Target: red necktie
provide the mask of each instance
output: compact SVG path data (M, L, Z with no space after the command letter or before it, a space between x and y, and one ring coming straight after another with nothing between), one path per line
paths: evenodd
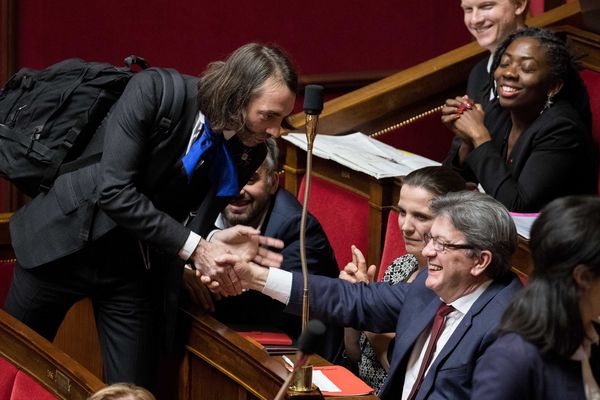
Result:
M455 310L452 306L442 303L437 310L433 323L431 331L431 336L424 356L416 379L411 391L407 399L412 400L414 399L422 383L426 371L435 353L436 343L440 336L444 328L445 322L445 317L451 312Z

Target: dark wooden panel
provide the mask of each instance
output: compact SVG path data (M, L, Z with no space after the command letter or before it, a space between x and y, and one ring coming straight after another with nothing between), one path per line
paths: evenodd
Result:
M49 391L54 394L60 399L83 400L87 399L89 395L102 388L104 384L90 372L74 360L20 322L2 310L0 311L0 356L8 360L32 377Z

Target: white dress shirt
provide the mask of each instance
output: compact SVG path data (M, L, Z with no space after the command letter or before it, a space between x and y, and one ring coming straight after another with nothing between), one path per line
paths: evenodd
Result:
M492 280L488 280L472 292L448 304L456 309L448 314L445 321L444 328L436 344L436 348L430 364L425 372L424 379L427 375L429 369L460 323L466 314L478 298L487 288L491 284ZM431 336L431 323L421 334L415 343L408 362L401 399L406 400L414 385Z
M450 303L455 309L446 318L445 327L438 340L435 351L430 365L432 365L435 359L446 344L466 314L479 297L489 286L493 280L487 280L472 292ZM262 290L263 293L287 305L290 298L293 276L291 272L278 269L270 268L265 286ZM402 396L402 400L407 398L414 384L429 340L431 335L431 324L419 337L413 349L409 359L405 376ZM429 366L426 375L429 370Z

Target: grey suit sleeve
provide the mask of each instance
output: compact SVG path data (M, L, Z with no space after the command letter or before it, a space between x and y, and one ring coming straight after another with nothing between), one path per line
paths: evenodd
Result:
M150 152L150 136L153 132L162 94L162 84L154 72L142 72L134 75L106 121L106 135L100 173L99 198L100 207L120 226L131 232L141 239L169 254L177 254L185 242L191 231L167 214L156 208L148 196L140 191L136 182L148 159Z

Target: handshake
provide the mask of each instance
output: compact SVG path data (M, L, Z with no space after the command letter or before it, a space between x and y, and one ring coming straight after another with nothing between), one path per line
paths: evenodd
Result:
M284 243L280 240L260 235L260 231L250 227L237 225L230 228L217 231L210 236L210 240L201 239L189 260L189 267L184 272L184 286L192 299L208 311L214 311L214 301L222 296L231 296L238 295L248 289L259 289L263 287L268 275L268 267L280 267L283 258L281 254L270 249L283 249Z

